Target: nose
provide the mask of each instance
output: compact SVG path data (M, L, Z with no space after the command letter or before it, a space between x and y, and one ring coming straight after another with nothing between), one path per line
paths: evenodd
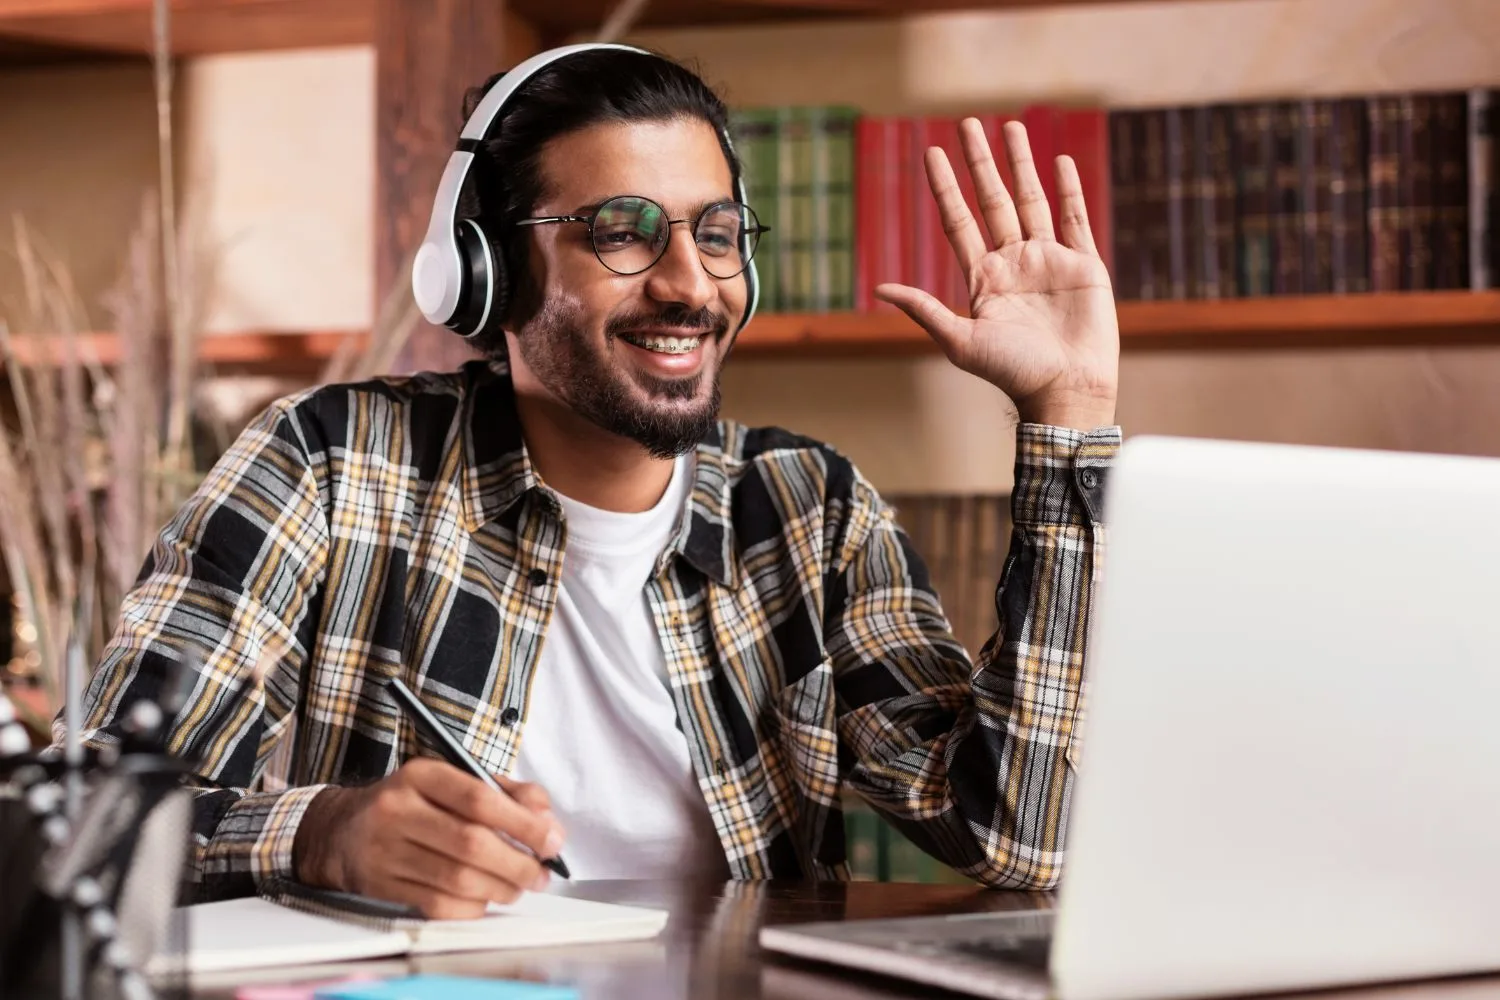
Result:
M674 222L667 246L661 257L647 273L646 293L657 302L679 304L690 310L699 310L711 304L718 295L716 283L703 267L693 235L691 222L680 223Z

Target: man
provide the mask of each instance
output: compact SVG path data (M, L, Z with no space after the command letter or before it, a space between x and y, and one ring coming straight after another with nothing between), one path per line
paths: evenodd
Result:
M744 262L733 257L752 215L731 210L736 164L720 137L726 108L695 74L656 56L601 50L563 58L526 83L478 158L477 203L518 279L499 331L474 340L487 358L459 371L320 388L277 402L246 431L160 536L88 693L89 738L104 740L130 700L155 693L187 646L206 649L203 675L173 726L175 748L199 761L196 874L202 899L247 892L278 876L415 904L434 917L463 917L547 883L538 861L564 854L576 877L838 878L847 875L839 790L849 785L922 847L983 884L1046 888L1059 877L1105 471L1116 449L1117 322L1108 277L1092 242L1075 167L1058 161L1062 227L1057 235L1020 125L1004 133L1018 191L1006 193L977 122L963 124L963 148L984 212L972 219L944 156L931 150L926 167L953 248L970 279L973 319L958 317L921 290L887 284L878 293L922 323L954 363L1008 393L1020 412L1012 545L996 600L1001 627L974 664L953 637L919 558L872 486L833 448L784 432L717 421L719 373L747 299ZM433 757L384 689L399 675L508 789L504 796ZM287 786L265 766L277 748L288 749Z

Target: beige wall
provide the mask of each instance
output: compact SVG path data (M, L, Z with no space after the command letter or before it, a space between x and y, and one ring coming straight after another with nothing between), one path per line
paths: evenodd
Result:
M203 234L218 255L215 288L205 320L207 330L367 328L373 318L374 60L371 48L353 47L290 52L250 53L198 58L187 63L182 74L183 172L186 186L204 207Z
M13 217L18 213L38 238L60 257L74 278L92 326L108 321L98 299L119 277L128 238L139 218L144 194L156 187L156 132L151 70L145 63L66 66L0 72L0 317L19 329L25 322L22 287L14 255Z
M1084 99L1126 104L1500 84L1500 0L1179 0L1167 3L934 16L898 23L641 34L637 40L695 60L736 104L841 101L882 113L1011 106L1030 99ZM209 310L212 329L356 327L369 323L373 188L373 58L367 49L342 49L205 58L192 61L182 74L184 174L205 208L205 226L224 254L219 291ZM1126 354L1120 417L1130 430L1500 455L1500 346L1435 349ZM788 426L841 446L887 491L1008 489L1012 410L997 392L934 358L915 360L773 361L739 357L726 374L726 409L740 419ZM77 219L116 202L133 210L134 189L150 182L152 137L148 76L116 75L102 103L83 71L71 70L58 99L14 101L0 88L0 134L29 138L20 157L8 141L0 145L0 206L23 196L58 222L72 253L111 261L125 226L92 243ZM93 153L74 157L82 135Z
M910 113L1014 107L1031 100L1095 100L1116 106L1500 84L1500 4L1493 0L1207 0L929 16L902 24L640 33L636 41L691 60L738 105L841 101L875 112ZM1119 419L1130 433L1150 432L1500 455L1500 347L1125 354ZM782 423L840 445L884 490L1004 490L1010 483L1013 410L999 393L934 357L918 361L777 362L737 359L726 376L726 410L744 420Z

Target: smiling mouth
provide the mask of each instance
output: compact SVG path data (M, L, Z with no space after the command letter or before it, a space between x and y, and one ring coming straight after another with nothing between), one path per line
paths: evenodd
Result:
M689 354L697 348L707 334L695 334L683 336L674 336L627 333L617 335L623 340L642 349L664 354Z

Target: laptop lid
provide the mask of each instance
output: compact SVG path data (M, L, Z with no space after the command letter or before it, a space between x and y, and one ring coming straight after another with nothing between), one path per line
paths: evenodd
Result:
M1142 437L1126 442L1107 489L1110 541L1099 588L1083 738L1052 957L1053 987L1064 1000L1119 1000L1273 990L1500 968L1500 578L1500 460Z

